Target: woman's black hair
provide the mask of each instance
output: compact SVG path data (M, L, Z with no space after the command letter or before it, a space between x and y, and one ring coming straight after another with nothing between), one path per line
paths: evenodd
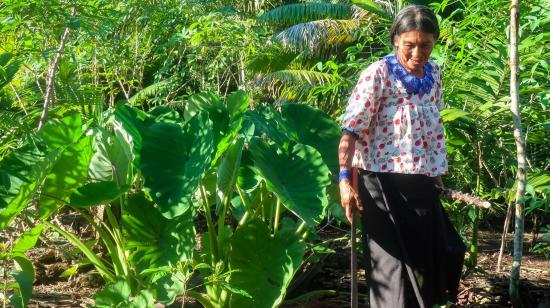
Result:
M400 11L395 18L390 31L390 39L393 47L394 43L395 37L405 32L412 31L418 31L433 34L435 40L439 39L439 28L437 18L431 9L422 5L409 5Z

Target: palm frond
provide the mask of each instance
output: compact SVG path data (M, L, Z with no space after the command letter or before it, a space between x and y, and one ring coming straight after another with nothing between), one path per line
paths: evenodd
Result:
M311 86L320 85L333 79L333 75L326 73L307 70L281 70L272 73L266 74L263 78L263 83L268 83L272 84L276 82L281 83L285 85L294 84L307 84Z
M311 51L319 53L324 50L332 48L339 45L352 42L356 31L360 29L361 23L357 20L327 20L321 20L298 24L282 31L276 35L274 39L286 48L295 51Z
M265 46L262 51L255 54L247 61L247 66L248 70L258 73L260 72L264 73L268 73L287 68L289 64L295 60L298 54L295 52L290 51L283 48L278 44L270 44L269 46Z
M354 4L364 10L372 13L379 16L384 19L388 20L392 20L392 16L394 12L393 7L388 1L384 1L362 0L351 0Z
M270 94L274 97L279 97L285 92L294 92L298 89L302 89L300 96L307 92L307 90L319 85L329 82L333 79L333 75L326 73L308 70L288 69L265 74L258 82L267 88Z
M129 99L129 104L133 105L141 100L158 95L158 94L166 92L170 87L171 83L167 80L164 80L150 85L144 88L139 91Z
M288 27L300 23L323 19L347 19L352 17L352 9L350 4L336 4L315 2L317 3L303 3L289 4L278 7L268 11L259 17L259 21L277 27Z
M0 54L0 89L1 89L12 81L15 75L19 69L21 65L21 61L17 59L13 60L11 54L3 53L5 54Z

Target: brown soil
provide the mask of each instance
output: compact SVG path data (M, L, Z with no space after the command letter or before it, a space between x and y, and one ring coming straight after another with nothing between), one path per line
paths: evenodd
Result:
M478 265L475 270L470 273L466 273L461 282L456 307L511 307L508 294L509 274L512 262L511 249L512 244L506 247L502 262L502 272L496 272L496 267L500 242L500 234L493 232L480 232L479 239ZM326 258L322 267L308 285L303 286L291 294L287 298L299 297L307 292L311 292L312 296L308 300L287 306L292 307L322 308L327 307L350 307L350 284L349 263L350 257L349 246L341 245L335 249L336 253ZM521 297L525 308L550 308L550 260L544 258L525 249L522 260L520 291ZM358 288L360 294L368 294L364 270L360 269L359 274L359 283ZM324 294L315 297L313 290L320 290L320 289L337 291L329 296ZM368 307L368 299L363 296L359 296L359 307ZM334 230L333 237L341 236L341 231ZM530 243L530 239L527 234L524 243Z
M36 248L28 252L36 268L36 278L30 307L86 307L93 304L93 294L102 286L102 281L89 267L82 269L80 273L70 278L59 278L60 274L69 267L71 263L70 246L55 242L45 247ZM507 247L503 262L503 271L499 273L495 270L500 242L500 235L493 232L480 232L478 270L468 274L461 282L459 297L456 307L511 307L508 298L508 274L512 261L510 247ZM295 298L316 290L333 290L329 292L322 292L317 296L309 296L286 307L349 307L350 276L349 271L349 248L344 241L334 244L335 253L327 255L317 266L311 266L301 275L303 280L300 285L290 290L287 299ZM550 261L539 255L534 254L526 250L523 256L521 275L521 295L526 307L542 308L550 307ZM359 280L359 293L367 294L364 271L360 269ZM341 237L345 233L340 230L325 231L324 237L333 238ZM362 296L360 300L360 307L367 307L366 297ZM183 300L179 300L173 307L180 307ZM529 237L524 241L529 244Z

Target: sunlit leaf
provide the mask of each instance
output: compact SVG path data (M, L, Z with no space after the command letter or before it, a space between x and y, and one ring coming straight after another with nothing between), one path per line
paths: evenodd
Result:
M212 124L207 113L203 112L190 119L183 128L177 124L165 123L156 123L151 125L144 134L141 155L141 169L145 179L144 186L158 205L159 210L166 218L172 218L180 215L187 211L191 205L190 198L197 189L200 181L209 168L214 150L211 128Z
M232 294L230 302L232 307L274 307L279 305L284 297L287 288L295 272L300 265L304 254L305 245L295 233L294 229L287 227L280 230L275 236L271 235L268 227L262 221L254 220L237 229L231 241L232 248L229 259L230 268L234 271L230 276L229 283L234 286L245 291L250 297L236 293Z
M275 145L271 145L257 137L252 139L249 146L255 166L267 184L267 187L275 193L285 207L312 226L319 222L324 209L328 202L326 194L326 188L330 183L329 170L318 151L309 146L297 144L287 151L282 151Z

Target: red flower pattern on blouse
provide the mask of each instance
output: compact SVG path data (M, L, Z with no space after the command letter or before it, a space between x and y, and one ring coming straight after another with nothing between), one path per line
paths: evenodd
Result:
M424 95L410 95L399 80L395 80L389 72L383 59L372 64L362 73L350 98L344 115L343 128L356 134L358 138L353 159L352 166L377 172L387 172L411 174L423 174L429 176L435 176L447 173L448 166L442 120L439 113L444 104L441 82L442 78L439 66L433 63L434 68L432 72L436 85L432 88L431 92Z

